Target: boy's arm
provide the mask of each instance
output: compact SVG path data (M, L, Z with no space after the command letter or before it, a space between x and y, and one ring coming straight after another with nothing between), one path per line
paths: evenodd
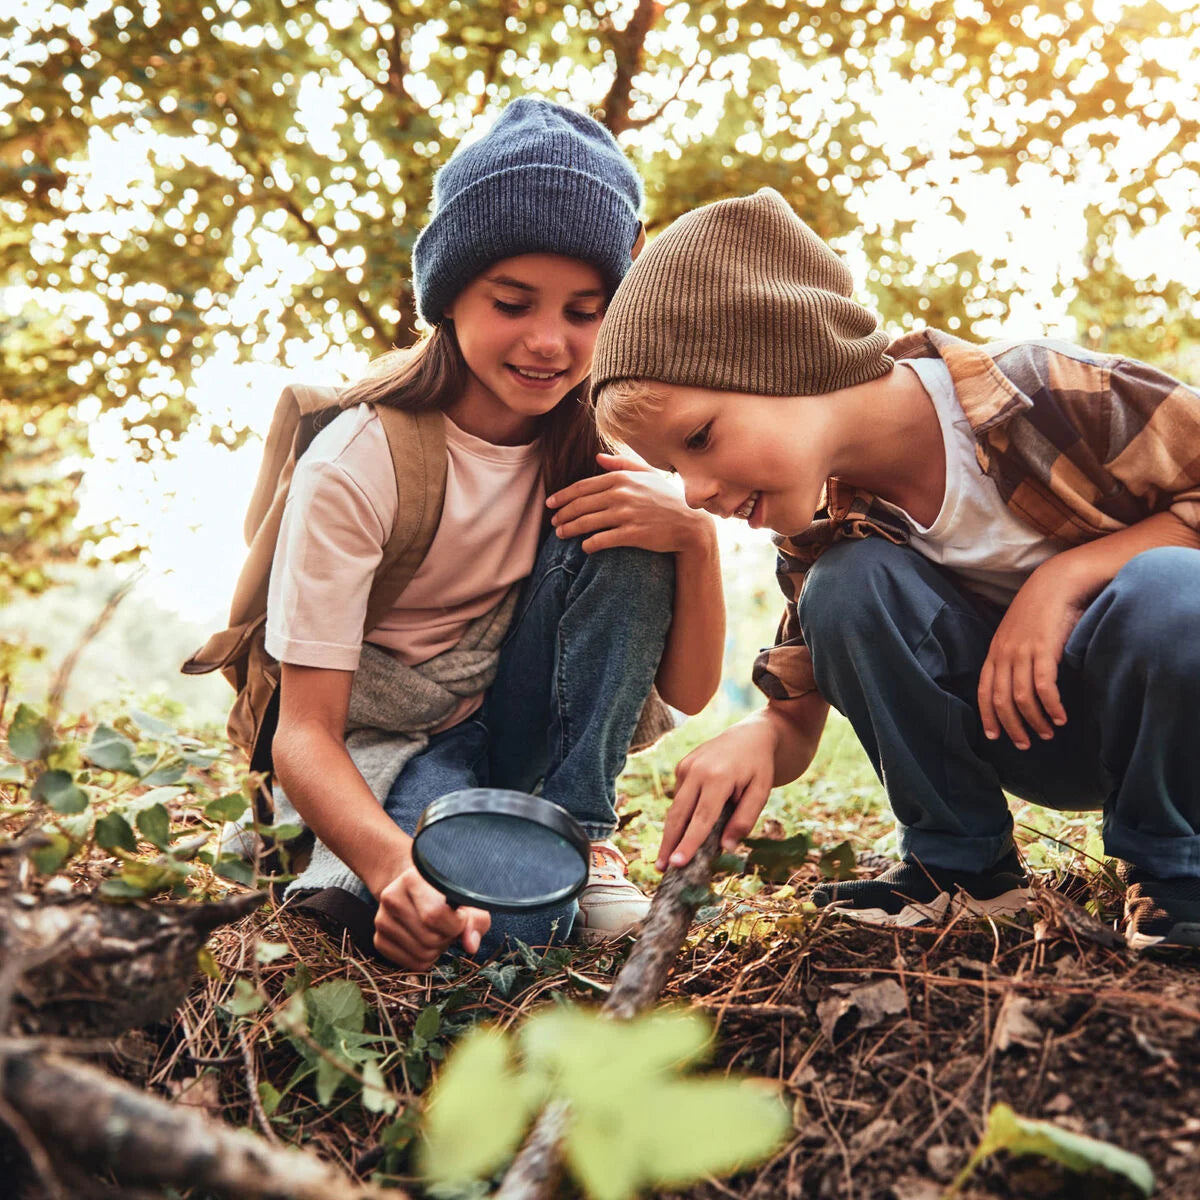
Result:
M828 712L828 703L814 690L792 700L775 700L687 755L676 768L676 794L664 824L663 837L656 864L659 870L688 863L712 828L729 799L737 802L723 835L722 846L730 851L753 829L772 788L794 780L808 768L817 748Z
M402 966L416 970L428 969L457 937L468 954L474 954L491 921L486 911L470 908L451 909L441 894L422 879L411 861L412 839L388 818L350 758L343 737L354 672L283 664L281 669L280 716L272 747L276 776L289 799L314 834L361 879L380 905L375 924L377 950Z
M1031 574L1017 594L997 629L979 677L978 699L984 734L993 741L1004 731L1019 749L1028 749L1030 742L1026 724L1044 741L1053 737L1053 727L1065 724L1067 717L1057 686L1058 669L1067 640L1086 607L1130 559L1146 550L1167 546L1200 548L1200 533L1170 512L1160 512L1127 528L1064 551L1048 559Z

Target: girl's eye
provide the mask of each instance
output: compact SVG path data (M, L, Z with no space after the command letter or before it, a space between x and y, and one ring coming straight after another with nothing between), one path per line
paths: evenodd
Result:
M704 425L701 429L690 435L685 441L685 445L688 450L697 451L705 449L709 442L712 423L711 421Z
M595 322L600 320L603 314L602 310L591 311L567 310L567 317L574 322L584 324Z
M496 310L506 315L514 316L522 314L527 311L529 305L518 303L505 302L499 299L494 299L493 304Z

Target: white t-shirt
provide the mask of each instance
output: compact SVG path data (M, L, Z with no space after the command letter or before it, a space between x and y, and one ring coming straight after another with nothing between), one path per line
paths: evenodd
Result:
M397 501L395 475L386 436L377 415L368 406L357 406L341 414L319 433L298 463L289 492L271 572L267 606L266 651L288 664L354 671L358 667L369 591L395 518ZM512 585L530 574L540 543L545 497L539 443L499 447L469 434L446 418L447 472L443 512L428 554L397 602L365 640L389 650L408 665L416 665L456 645L469 623L493 608ZM464 702L451 723L459 721L481 702L479 697Z
M881 501L884 506L901 517L910 528L910 545L925 557L954 571L968 588L1006 607L1036 566L1062 548L1024 523L1004 504L993 480L983 472L976 457L977 441L957 397L949 370L940 357L902 360L899 365L915 371L934 404L941 427L946 456L946 489L941 508L933 523L925 528L900 507Z

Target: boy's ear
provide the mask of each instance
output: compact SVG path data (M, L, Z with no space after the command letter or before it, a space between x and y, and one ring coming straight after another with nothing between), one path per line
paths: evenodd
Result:
M630 255L631 261L635 261L645 245L646 239L646 231L644 223L640 223L639 228L631 249Z

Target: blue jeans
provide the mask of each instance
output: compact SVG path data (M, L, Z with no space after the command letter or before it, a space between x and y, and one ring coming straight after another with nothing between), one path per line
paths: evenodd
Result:
M493 786L529 791L541 781L541 794L570 812L593 840L607 837L615 828L615 779L623 768L633 731L659 665L672 612L675 571L672 556L621 547L586 555L577 539L560 539L552 531L544 540L501 651L497 676L477 714L432 738L427 748L406 765L385 799L385 812L410 835L429 802L460 787ZM479 955L485 958L510 935L534 946L566 941L578 907L572 902L552 910L525 914L495 914Z
M996 742L984 738L976 697L980 671L1003 610L970 594L946 571L909 548L869 538L839 543L823 554L806 575L798 612L821 693L849 719L882 781L898 825L901 856L935 866L980 871L996 863L1012 844L1012 822L1002 789L1039 804L1063 810L1102 810L1105 851L1158 876L1200 876L1200 550L1162 547L1136 555L1092 602L1068 639L1057 681L1069 721L1045 743L1033 733L1029 750L1017 750L1004 732Z

